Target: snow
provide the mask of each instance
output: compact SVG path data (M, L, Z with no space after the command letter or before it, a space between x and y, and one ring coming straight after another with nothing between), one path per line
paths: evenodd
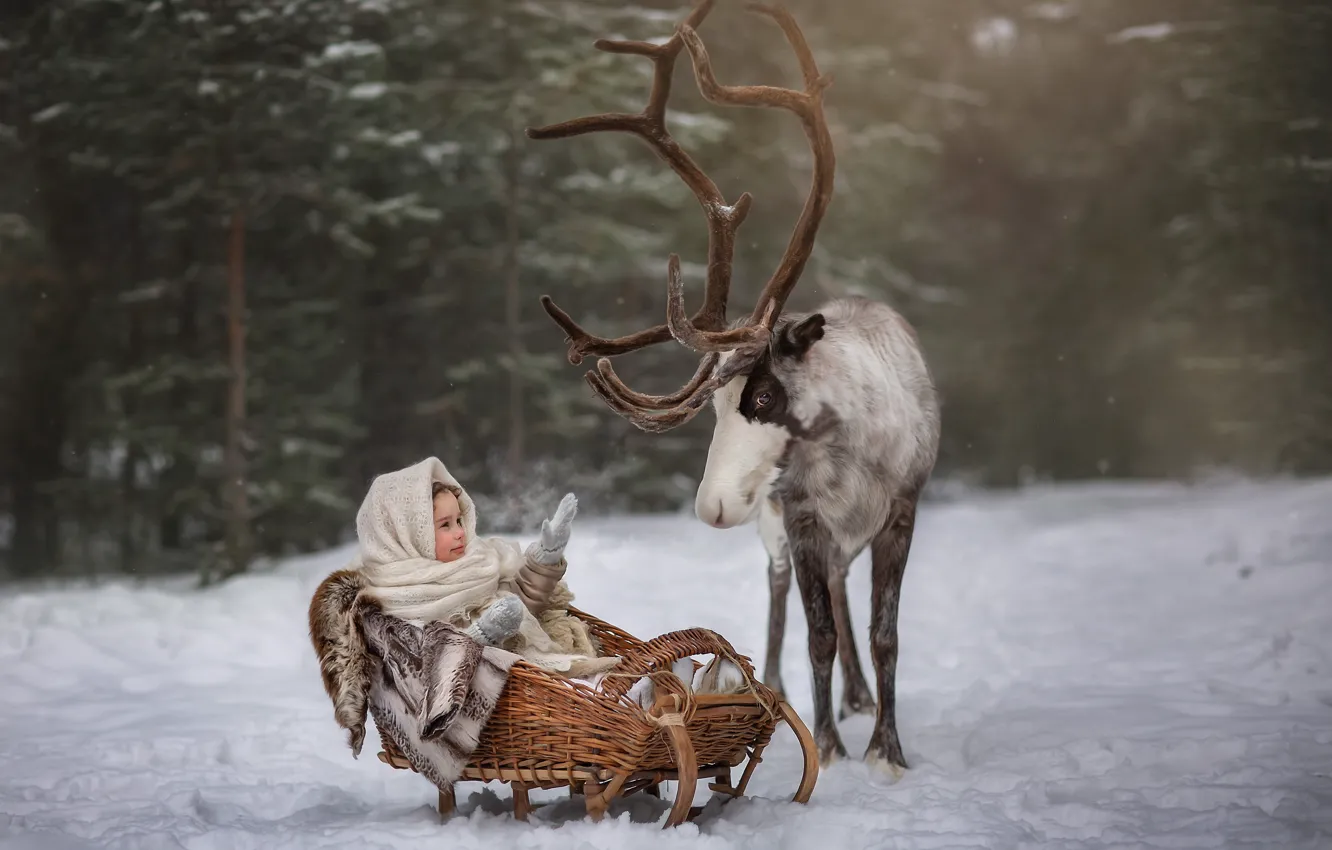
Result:
M1176 27L1170 22L1160 22L1151 24L1129 27L1111 35L1108 40L1111 43L1124 43L1137 40L1159 41L1167 38L1176 32Z
M382 56L383 52L382 46L374 42L360 40L327 45L322 53L322 59L328 61L336 61Z
M354 100L372 100L377 99L385 95L388 89L386 84L377 82L363 82L355 85L350 88L347 96Z
M1060 21L1072 18L1077 14L1077 10L1071 3L1055 2L1040 2L1028 7L1027 14L1033 18L1054 21Z
M455 156L463 150L460 143L453 141L446 141L439 143L421 145L421 153L424 159L433 166L440 166L447 157Z
M1011 52L1018 38L1018 29L1016 23L1010 18L995 15L974 23L971 34L971 43L979 53L994 55L1007 55Z
M30 117L33 124L42 124L53 120L71 109L72 105L67 102L61 102L43 109L35 113Z
M392 135L386 140L388 145L392 147L399 148L405 147L417 143L421 140L423 134L418 130L406 130Z
M1332 847L1332 480L1259 484L1044 487L1009 495L971 495L922 507L903 595L897 717L911 770L895 785L858 761L870 735L870 717L850 718L839 726L852 758L825 770L807 807L786 802L799 778L798 752L789 731L780 729L745 798L671 832L658 829L666 806L639 795L593 825L567 801L537 812L528 825L510 819L504 785L462 784L457 819L440 825L428 781L377 762L373 731L360 760L352 760L321 687L306 633L305 606L317 581L346 560L347 549L295 560L204 592L183 582L56 589L5 589L0 609L0 848L191 850L306 848L649 848L1232 847ZM643 636L695 625L714 627L751 657L762 658L767 600L765 560L755 528L714 531L686 515L578 521L569 555L579 604ZM803 614L793 590L783 666L793 705L812 722ZM851 573L852 614L868 671L868 565L861 561ZM563 800L558 792L541 792L534 800Z

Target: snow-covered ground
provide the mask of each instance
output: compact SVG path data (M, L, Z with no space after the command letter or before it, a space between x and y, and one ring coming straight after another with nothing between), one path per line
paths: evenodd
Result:
M295 561L204 593L165 586L0 594L0 848L261 848L548 848L1189 847L1332 847L1332 481L1305 483L1055 488L1007 496L977 496L923 507L902 602L898 722L912 770L895 785L874 776L857 760L869 737L870 718L852 718L840 727L853 758L824 772L808 807L784 802L799 780L798 754L790 732L780 731L746 798L699 822L662 833L654 822L665 809L640 795L599 825L580 820L567 802L539 811L528 825L508 818L505 786L461 785L461 816L442 826L433 811L435 791L424 779L376 761L373 732L360 761L352 759L322 691L305 631L305 605L317 581L346 559L346 550ZM767 599L764 556L753 528L716 532L687 517L654 517L576 524L570 578L582 606L644 636L693 625L716 628L752 658L762 657ZM810 703L803 614L793 589L784 668L794 705L809 720ZM867 563L860 562L852 575L853 613L868 670Z

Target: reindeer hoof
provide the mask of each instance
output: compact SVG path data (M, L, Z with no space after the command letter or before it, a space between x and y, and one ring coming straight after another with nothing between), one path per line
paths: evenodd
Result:
M872 771L894 782L900 780L908 768L906 761L901 751L900 743L895 740L887 745L883 745L872 738L864 756L864 761Z
M866 753L865 762L871 772L887 780L891 783L895 783L902 779L907 769L905 765L895 763L876 753Z

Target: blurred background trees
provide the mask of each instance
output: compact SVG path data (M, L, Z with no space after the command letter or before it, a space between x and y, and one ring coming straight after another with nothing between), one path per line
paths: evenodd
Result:
M437 453L479 497L488 531L525 530L573 488L589 511L674 510L690 500L712 424L708 413L670 435L645 436L600 406L564 355L562 335L537 304L546 292L599 333L617 334L662 320L666 254L680 251L696 299L707 232L693 195L635 138L610 134L535 143L522 129L596 111L641 109L651 63L592 49L598 36L664 40L687 11L686 3L387 0L51 0L23 0L0 9L0 569L12 577L186 570L217 578L260 558L340 543L372 475ZM789 3L834 82L826 102L839 157L836 196L792 309L844 292L887 298L917 324L945 398L944 446L937 474L1000 487L1041 479L1189 477L1215 467L1256 475L1332 471L1332 8L1312 0L899 0ZM687 57L678 63L669 126L731 199L749 189L756 203L739 236L733 313L751 303L781 252L807 191L809 158L799 126L785 113L718 109L701 102ZM795 84L796 68L776 26L723 0L701 29L722 81ZM616 364L632 385L649 390L681 381L694 362L680 346L658 346Z

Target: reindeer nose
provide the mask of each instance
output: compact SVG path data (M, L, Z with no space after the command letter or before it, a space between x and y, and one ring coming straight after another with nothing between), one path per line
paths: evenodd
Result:
M717 508L715 517L709 520L709 524L715 527L720 528L724 526L724 508L721 500L718 500L716 507Z

